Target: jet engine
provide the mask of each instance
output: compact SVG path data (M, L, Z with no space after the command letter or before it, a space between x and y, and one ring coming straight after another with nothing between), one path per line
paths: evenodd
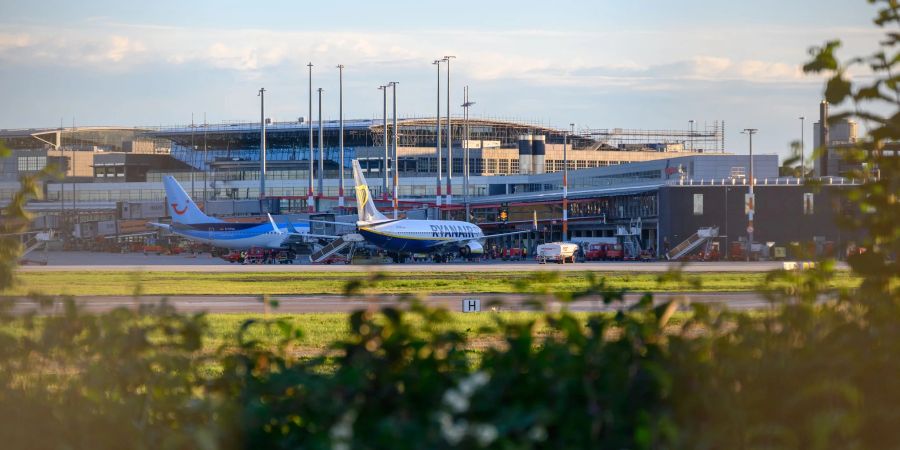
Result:
M459 251L461 256L466 257L473 255L478 255L484 253L484 248L479 242L475 241L469 241L460 247Z

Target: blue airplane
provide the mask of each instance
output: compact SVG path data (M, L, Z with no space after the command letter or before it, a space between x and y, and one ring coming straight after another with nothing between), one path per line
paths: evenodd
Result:
M164 229L190 240L222 248L241 250L253 248L278 249L287 249L290 242L305 240L309 238L327 238L334 239L338 236L311 234L309 224L294 225L289 221L283 224L276 224L271 215L267 214L268 221L261 223L232 223L208 216L201 211L180 184L171 176L164 176L163 181L167 197L167 209L172 219L172 224L150 223L154 227Z

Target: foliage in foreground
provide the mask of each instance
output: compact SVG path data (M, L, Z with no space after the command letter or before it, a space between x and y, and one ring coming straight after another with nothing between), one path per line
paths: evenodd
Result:
M650 296L617 314L593 314L584 321L567 312L549 313L532 320L507 320L499 314L495 324L501 338L476 358L471 354L472 334L447 329L447 313L411 301L408 308L355 312L350 318L350 336L334 343L327 355L310 358L294 351L302 332L284 318L245 321L237 337L212 354L201 350L208 325L204 315L180 315L164 304L100 314L85 314L70 300L48 305L58 312L48 317L3 313L0 336L0 438L7 448L616 448L888 448L900 446L898 403L900 388L892 379L900 370L900 301L878 304L834 292L826 303L816 302L832 268L826 264L813 272L772 274L791 285L778 300L777 313L765 315L718 311L694 304L692 317L677 326L669 321L678 304L653 305ZM610 289L602 279L593 279L589 288L563 300L600 296L605 302L621 302L623 291ZM260 327L281 336L275 346L254 339Z

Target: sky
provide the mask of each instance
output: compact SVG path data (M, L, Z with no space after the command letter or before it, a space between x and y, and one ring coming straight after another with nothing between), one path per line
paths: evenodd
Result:
M344 118L380 118L383 98L377 86L396 80L399 117L434 116L437 74L432 61L451 54L451 113L461 114L463 86L470 86L471 116L527 121L560 127L573 123L579 128L688 129L690 119L700 126L720 119L726 121L726 148L732 153L747 153L747 140L739 130L755 127L754 152L787 154L790 141L800 140L801 116L807 117L805 135L808 152L824 84L821 77L804 75L800 68L809 59L808 48L841 37L843 57L872 53L881 33L871 22L875 9L864 0L764 0L733 2L646 0L538 1L302 1L234 2L0 1L0 128L53 127L61 124L142 126L187 124L192 121L259 121L259 88L266 88L266 116L281 122L308 116L308 62L313 64L313 88L324 88L323 117L338 118L338 64L344 64Z

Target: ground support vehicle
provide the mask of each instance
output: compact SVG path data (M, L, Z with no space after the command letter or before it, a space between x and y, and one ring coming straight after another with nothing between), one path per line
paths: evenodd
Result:
M620 261L624 259L624 250L621 244L607 244L605 256L604 260L618 260Z
M540 244L537 248L536 253L536 258L540 263L555 262L560 264L571 263L575 263L575 258L579 248L578 244L562 242Z
M351 260L347 256L340 254L335 254L329 256L323 260L318 263L325 264L350 264Z
M243 263L245 258L246 254L245 252L237 251L232 251L228 253L220 256L222 259L230 263Z
M294 264L295 256L293 252L289 250L274 251L274 256L273 261L279 264Z
M599 261L605 259L606 253L606 244L600 243L593 243L588 245L584 253L585 261Z

